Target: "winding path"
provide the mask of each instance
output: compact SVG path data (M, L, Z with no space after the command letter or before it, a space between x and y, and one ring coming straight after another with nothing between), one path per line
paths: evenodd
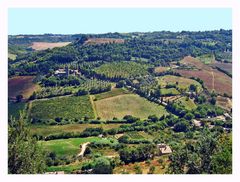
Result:
M87 143L83 143L81 148L81 152L76 156L78 157L83 157L87 146L88 144L89 146L90 142L85 142Z

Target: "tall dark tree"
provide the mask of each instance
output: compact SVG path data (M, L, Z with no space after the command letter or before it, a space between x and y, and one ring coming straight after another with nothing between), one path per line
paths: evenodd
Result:
M37 140L30 135L30 131L26 124L25 119L24 121L24 117L21 113L19 120L10 119L8 131L8 172L11 174L35 174L44 173L45 171L45 156L41 148L37 142Z

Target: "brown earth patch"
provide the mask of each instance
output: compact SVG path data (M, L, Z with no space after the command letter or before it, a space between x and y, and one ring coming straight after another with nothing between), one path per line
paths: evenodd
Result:
M46 42L33 42L32 46L30 47L33 49L38 51L39 50L54 49L52 48L59 47L63 47L71 43L72 42L58 42L54 43Z
M10 98L14 98L18 95L23 95L23 96L25 99L32 95L32 93L40 88L40 86L36 84L33 83L34 76L18 76L8 79L8 97Z
M90 45L88 44L92 45L91 44L93 45L94 44L106 44L113 43L117 43L119 44L124 43L124 39L120 39L108 38L91 38L89 39L83 43L86 44Z
M175 71L183 76L188 78L193 77L199 78L204 81L204 84L206 87L210 92L214 90L218 93L224 95L222 94L227 93L230 97L232 94L232 78L228 76L222 72L218 71L217 69L213 69L213 68L209 66L204 64L197 59L187 56L180 62L182 63L196 68L199 70L191 70L179 69L175 69Z

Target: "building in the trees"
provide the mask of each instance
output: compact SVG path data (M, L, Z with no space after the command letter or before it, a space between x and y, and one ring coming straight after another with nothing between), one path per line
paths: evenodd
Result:
M81 74L79 70L80 69L73 70L68 68L70 67L66 66L63 70L63 68L61 68L55 71L54 75L62 78L63 77L76 76L80 76Z
M172 151L170 147L170 146L167 145L163 143L159 144L157 144L158 153L159 155L163 155L172 153Z

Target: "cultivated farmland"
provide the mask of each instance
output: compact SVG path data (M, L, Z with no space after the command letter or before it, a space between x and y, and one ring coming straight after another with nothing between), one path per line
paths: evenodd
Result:
M133 62L111 62L113 63L108 63L101 66L95 69L95 72L99 75L103 77L112 78L118 78L116 79L123 78L128 78L131 76L135 76L146 75L147 73L147 66L143 65Z
M159 77L158 80L159 84L163 87L167 86L165 85L170 85L175 84L176 86L176 88L185 90L189 90L189 86L192 84L196 86L197 86L198 90L198 91L202 91L202 87L200 83L192 79L190 79L182 77L170 75L166 75L166 76Z
M37 51L49 49L52 49L56 47L62 47L66 46L72 42L58 42L54 43L48 42L33 42L32 46L30 47L33 49Z
M8 97L13 98L14 98L18 95L23 95L24 98L27 98L32 95L33 92L39 90L40 86L36 84L33 83L33 81L35 77L31 76L18 76L8 79Z
M105 130L121 127L119 126L123 124L68 124L66 125L56 125L52 126L46 125L32 125L30 128L32 134L35 134L43 136L47 136L53 134L60 134L64 132L66 133L71 132L75 133L77 132L81 132L85 130L87 128L98 128L100 127L104 129Z
M111 119L114 117L118 118L122 118L126 115L130 115L142 118L142 119L147 118L150 114L152 115L154 114L160 117L161 116L167 113L163 106L158 105L154 103L152 103L145 99L140 97L140 96L133 94L124 94L126 95L121 95L104 99L96 101L95 103L97 111L97 115L102 118L105 119Z
M199 78L202 80L203 80L205 86L210 92L213 91L214 91L220 94L224 94L225 93L231 96L232 94L232 78L223 73L207 65L205 65L197 59L189 57L186 57L180 62L185 65L189 65L198 69L199 70L194 70L176 69L175 71L185 77L191 78L192 77Z
M52 99L38 100L32 102L31 105L30 116L31 118L44 119L54 119L58 117L61 118L66 118L73 119L78 118L76 119L81 119L86 116L90 118L95 118L94 112L90 100L89 96L84 96L76 97L66 96L64 97L60 97Z

